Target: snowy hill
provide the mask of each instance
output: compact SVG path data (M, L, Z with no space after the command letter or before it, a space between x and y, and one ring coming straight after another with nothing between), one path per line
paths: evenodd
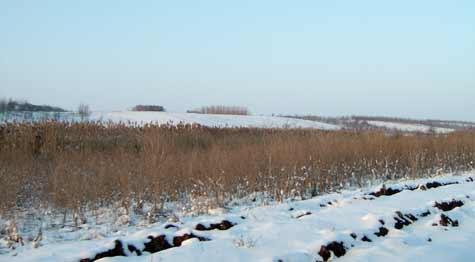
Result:
M94 113L91 117L92 120L132 123L136 123L142 125L147 123L164 124L170 123L173 124L199 124L203 126L212 127L228 128L237 127L262 128L304 128L328 130L336 130L341 128L335 125L312 121L281 117L267 116L254 116L232 115L220 115L206 114L184 113L158 112L126 112L110 112Z
M450 128L433 127L426 125L421 124L405 123L394 122L384 121L366 121L369 125L382 128L386 128L392 130L396 130L406 132L421 132L426 133L431 131L431 130L437 133L447 133L452 132L455 130Z
M327 130L338 130L342 128L351 129L369 129L394 130L404 132L419 132L426 133L430 132L443 133L447 133L466 128L475 128L475 123L455 121L440 121L436 122L439 126L435 126L426 121L421 120L419 123L409 121L373 120L369 118L357 117L359 119L347 118L333 118L329 121L330 118L318 118L307 120L298 117L270 116L221 115L205 114L165 112L157 112L108 111L104 112L94 112L89 120L94 121L132 123L139 125L150 123L159 124L198 124L209 127L228 128L238 127L261 128L303 128ZM35 122L49 119L53 120L73 122L77 122L81 121L81 117L77 113L69 112L8 112L8 114L0 114L0 121L20 121Z
M113 262L134 261L139 262L162 261L299 261L306 262L335 260L340 261L422 261L471 261L475 239L475 193L473 173L456 176L440 176L427 179L411 180L359 190L330 194L306 200L252 206L242 203L229 210L219 210L213 214L194 217L184 216L175 217L173 221L158 223L143 227L131 226L113 229L111 233L102 233L92 226L79 229L62 229L56 233L44 232L43 246L35 249L29 246L24 246L0 256L0 261L90 261ZM109 228L114 228L114 224L109 224Z

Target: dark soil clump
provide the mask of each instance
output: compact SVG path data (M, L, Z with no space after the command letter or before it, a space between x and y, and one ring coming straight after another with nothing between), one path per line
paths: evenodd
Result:
M433 206L443 211L449 211L457 207L460 207L464 205L464 204L462 201L453 199L454 200L452 200L448 202L442 202L440 203L436 202Z
M223 221L219 223L215 223L211 224L207 227L206 226L202 224L197 224L195 228L195 229L199 231L208 231L216 229L221 230L227 230L236 225L227 220L223 220Z
M342 242L337 242L335 241L323 246L321 246L319 253L319 255L324 259L322 260L327 261L329 260L331 256L331 251L336 257L340 257L345 255L346 253L346 249Z

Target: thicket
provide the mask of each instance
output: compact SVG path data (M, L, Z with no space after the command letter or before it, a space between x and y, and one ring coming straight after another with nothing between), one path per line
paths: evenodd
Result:
M0 215L8 215L20 208L55 209L74 214L83 210L92 210L118 203L128 209L147 203L159 210L166 201L192 202L196 198L205 198L207 205L220 206L253 193L262 191L269 198L277 201L290 197L305 198L351 186L364 186L370 182L407 177L411 178L422 177L440 172L451 172L473 169L475 157L475 132L466 131L447 134L388 135L382 132L365 132L238 128L234 129L221 129L187 125L179 126L159 126L147 125L142 127L113 124L43 122L34 124L14 123L0 125Z
M232 106L218 105L215 105L211 106L206 106L196 109L186 111L189 113L211 114L218 114L237 115L250 115L250 111L245 107L239 106Z

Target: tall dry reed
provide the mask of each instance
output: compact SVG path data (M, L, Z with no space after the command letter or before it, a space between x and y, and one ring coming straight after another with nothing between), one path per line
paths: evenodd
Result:
M288 197L308 197L350 186L365 186L368 182L407 177L422 177L439 172L450 172L473 169L475 157L475 133L467 131L447 134L390 135L380 132L363 132L269 129L222 129L193 126L156 126L132 127L120 124L109 124L44 122L33 124L12 123L0 126L0 214L10 213L19 208L51 208L79 213L85 209L93 209L121 202L127 209L141 202L148 202L159 208L166 201L190 201L194 198L205 198L213 205L223 205L234 199L244 197L255 192L265 192L270 199L281 200Z

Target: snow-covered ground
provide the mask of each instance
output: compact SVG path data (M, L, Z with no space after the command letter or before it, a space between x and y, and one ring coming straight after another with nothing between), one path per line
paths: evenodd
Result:
M222 115L168 112L144 112L122 111L106 111L102 112L93 112L88 119L90 121L112 122L117 123L131 123L136 125L153 124L197 124L208 127L229 128L238 127L261 128L306 128L311 129L334 130L341 129L344 124L339 125L301 119L277 116L263 116L253 115L249 116L235 115ZM433 131L437 133L447 133L452 132L459 127L470 127L469 123L463 124L456 121L451 122L449 121L445 124L452 124L455 128L432 127L428 125L386 121L381 121L367 120L367 124L374 127L405 132L418 132L427 133ZM0 121L38 121L50 119L72 122L77 122L81 121L81 117L77 114L72 112L57 113L45 112L10 112L7 114L0 114Z
M0 261L75 261L105 257L98 260L103 262L198 261L320 261L328 260L351 261L474 261L473 250L475 246L475 185L472 172L461 175L448 175L416 180L408 180L376 187L330 194L306 200L292 201L257 206L241 204L226 210L215 210L212 215L190 216L178 216L171 221L158 223L142 227L136 225L117 229L108 235L92 235L92 228L83 232L90 232L82 241L79 236L61 241L47 241L52 232L44 232L44 240L39 248L24 246L0 255ZM118 253L125 256L106 257ZM153 255L145 250L153 250Z
M116 112L93 112L88 121L95 121L120 123L130 123L138 125L151 124L170 124L174 125L181 124L197 124L208 127L229 128L238 127L261 128L301 128L331 130L337 130L341 128L340 126L319 122L291 118L272 116L259 116L227 115L200 114L192 113L156 112L141 112L120 111ZM78 114L70 112L59 113L37 112L10 112L7 114L0 114L0 122L5 121L19 121L28 121L33 122L51 119L60 121L77 122L81 121L81 117Z
M383 121L367 121L368 124L373 126L378 127L407 132L421 132L426 133L432 130L437 133L447 133L455 131L453 130L455 129L446 128L442 128L438 127L432 128L430 126L419 124L402 123Z
M209 127L226 127L230 128L237 127L266 128L308 128L313 129L336 130L341 128L339 126L318 122L291 118L268 116L254 116L232 115L221 115L207 114L185 113L159 112L135 112L125 111L123 112L96 112L91 117L92 120L119 122L127 123L130 122L140 124L152 123L159 124L198 124Z

